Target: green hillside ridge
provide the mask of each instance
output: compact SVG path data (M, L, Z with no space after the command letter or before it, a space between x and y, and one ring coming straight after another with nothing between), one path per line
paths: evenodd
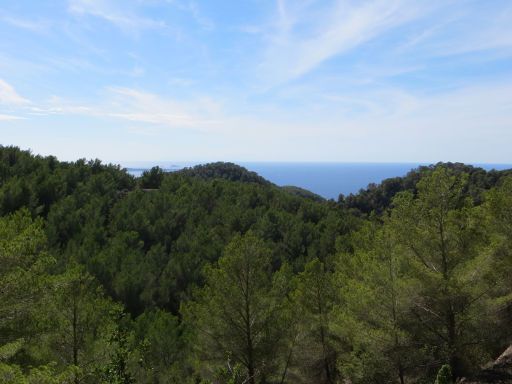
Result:
M250 182L266 185L272 184L267 180L260 176L255 172L249 171L245 168L236 164L228 162L216 162L214 163L209 163L186 168L175 172L188 176L195 177L206 180L218 178L231 181Z

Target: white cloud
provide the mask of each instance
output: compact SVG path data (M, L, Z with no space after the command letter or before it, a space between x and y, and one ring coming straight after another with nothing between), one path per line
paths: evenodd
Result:
M17 28L28 30L34 32L43 32L48 30L51 24L48 20L40 20L42 19L34 20L26 19L12 16L8 15L0 15L0 21L1 21Z
M355 50L371 42L377 42L371 49L372 59L367 64L368 68L392 64L398 66L421 66L426 60L473 52L488 51L484 58L491 60L497 56L512 56L512 6L485 7L466 2L448 1L411 2L406 0L333 0L329 1L309 0L276 0L276 8L272 23L253 30L263 36L266 46L261 56L257 71L265 89L298 79L320 67L326 61L335 57L350 57ZM352 70L350 61L346 61L343 66L349 77Z
M214 30L215 26L214 22L209 18L205 17L201 12L199 7L196 2L192 1L188 1L185 6L181 4L180 9L184 10L190 13L192 17L198 25L200 25L203 29L208 30Z
M220 104L207 97L198 98L185 102L163 97L159 95L135 89L120 87L110 87L105 90L104 97L96 103L92 103L85 105L63 99L56 96L51 97L48 102L30 109L33 115L81 115L99 118L108 118L155 125L171 129L190 129L200 131L207 131L218 130L222 125L223 117Z
M359 143L352 148L359 150L364 147L369 153L358 154L350 152L351 148L346 148L348 158L363 160L365 156L382 161L401 161L408 160L405 156L409 152L409 160L429 161L444 160L450 155L452 160L473 161L487 157L487 161L507 161L508 151L505 144L512 139L510 131L510 117L512 113L512 82L501 84L472 85L441 94L416 94L393 88L379 90L362 94L350 94L336 98L330 96L328 109L333 111L329 121L323 121L327 128L321 132L335 142L341 142L342 138ZM489 153L486 147L492 143L496 148ZM356 109L358 113L351 113Z
M160 96L155 94L128 88L115 87L117 88L110 88L110 99L109 103L113 108L112 112L107 113L109 116L129 120L164 125L171 128L175 128L192 127L201 130L219 124L218 117L220 105L207 98L201 98L188 102L182 102Z
M16 106L29 104L29 100L19 95L13 87L4 80L0 78L0 104L3 104Z
M399 0L349 1L340 0L335 1L327 7L321 8L316 1L301 1L287 2L283 0L279 0L277 22L273 34L269 36L269 44L264 60L261 65L261 71L272 74L272 80L277 83L299 77L309 72L331 57L347 52L360 45L382 34L391 29L424 15L428 10L424 7L413 6L410 2Z
M115 2L108 0L69 0L69 11L76 15L89 15L100 18L113 24L123 30L129 32L135 30L153 29L166 28L167 26L165 22L145 17L138 16L136 12L129 10L128 2L122 2L123 6L121 7Z
M24 119L24 118L17 116L14 115L0 114L0 121L9 121L20 120Z
M425 24L415 33L408 37L404 43L396 49L394 53L408 56L412 53L422 58L429 57L442 57L493 50L510 57L512 45L512 6L505 4L501 6L488 6L484 3L466 4L458 2L448 1L437 8L437 12L424 20ZM485 59L491 59L496 56L487 54Z
M84 106L73 102L67 101L61 98L56 96L52 96L46 103L42 103L37 106L32 106L30 109L30 114L33 115L47 116L50 115L84 115L99 116L101 115L94 107L90 106Z

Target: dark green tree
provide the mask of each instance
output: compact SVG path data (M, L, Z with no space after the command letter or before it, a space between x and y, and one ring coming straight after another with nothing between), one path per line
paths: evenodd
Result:
M54 277L53 282L54 286L53 299L48 305L45 312L47 327L43 345L51 348L54 361L60 361L65 366L73 366L77 368L76 382L98 382L97 369L103 364L109 353L109 349L106 337L115 324L115 320L110 313L114 311L120 311L121 307L105 296L96 279L89 274L82 265L70 265L65 273Z
M46 248L46 240L42 226L42 220L33 220L27 211L23 210L5 217L0 217L0 346L3 345L4 351L9 351L7 360L15 360L19 356L24 362L33 362L34 357L29 353L32 345L29 341L37 337L42 332L38 317L48 298L48 290L51 285L48 272L53 260L48 256Z
M418 289L413 298L411 311L415 325L411 328L434 353L434 359L449 361L455 377L460 377L477 363L471 359L481 359L482 355L478 348L484 341L476 331L479 327L479 322L484 320L483 315L488 312L483 308L488 288L483 279L489 266L488 259L482 251L486 238L479 214L472 206L472 199L466 196L464 192L469 178L464 174L453 174L447 169L442 167L436 169L417 184L418 192L416 197L410 193L400 193L394 200L394 206L389 223L390 233L405 253L409 264L409 275L418 283Z
M273 290L270 252L263 242L251 233L243 236L236 236L227 247L223 256L219 259L218 264L206 269L206 283L203 289L197 292L194 302L190 304L186 311L187 318L197 333L198 356L203 374L210 378L217 369L222 367L228 356L234 364L240 364L245 368L249 384L264 383L272 377L281 377L282 371L279 367L283 357L279 354L284 332L286 326L280 317L284 298ZM277 288L282 294L281 287Z
M335 289L332 272L326 271L324 264L317 259L315 259L306 264L304 272L298 273L296 285L293 295L294 309L298 325L296 345L293 361L295 366L301 371L301 376L308 378L309 382L333 384L338 380L338 373L336 365L337 352L335 346L333 333L331 327L331 320L332 310L335 303Z
M160 167L156 166L147 171L144 171L142 175L139 180L141 187L145 189L158 189L162 183L165 173Z
M419 365L419 346L412 343L414 339L404 327L406 323L415 287L406 273L404 256L396 246L390 235L389 230L374 218L351 236L351 252L343 251L339 253L335 273L339 304L335 309L333 327L340 341L340 350L338 364L343 373L355 383L367 383L376 382L389 383L396 382L405 383L407 374L412 375L409 369Z

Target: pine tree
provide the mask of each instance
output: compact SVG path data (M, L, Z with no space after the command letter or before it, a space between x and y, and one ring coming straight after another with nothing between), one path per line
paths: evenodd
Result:
M28 211L23 210L5 217L0 217L0 347L10 351L4 361L15 358L18 352L24 352L25 359L29 362L33 359L30 350L32 344L28 344L28 339L34 340L42 331L39 320L39 315L47 300L50 286L49 267L53 262L52 258L48 256L46 249L46 239L44 234L42 220L32 220Z
M445 167L439 167L417 184L418 192L416 197L410 192L401 193L393 200L394 206L389 223L392 235L404 251L408 261L409 275L419 284L411 308L412 320L411 329L426 346L434 352L434 359L449 361L455 377L460 377L467 369L467 365L475 365L471 352L484 341L474 332L486 311L482 307L488 288L484 283L483 278L488 267L487 257L482 251L486 239L486 235L478 211L473 208L471 199L465 197L464 191L467 184L467 174L453 175Z
M79 373L76 382L78 382L80 377L90 377L108 357L109 349L107 341L108 334L116 322L111 313L121 311L121 307L106 297L95 278L85 271L84 267L78 265L70 264L64 273L53 278L54 289L52 302L48 304L41 317L46 317L47 331L43 338L44 344L50 349L54 359L77 368Z
M333 335L330 324L330 318L333 305L335 292L333 283L332 272L326 271L324 264L315 258L305 266L305 270L297 276L296 287L293 294L298 327L298 337L295 358L295 364L300 366L301 376L309 378L311 382L332 384L337 380L336 357L336 350L333 344Z
M203 376L212 377L214 371L223 365L229 356L234 365L239 364L244 367L250 384L262 382L274 375L279 376L278 367L280 362L279 349L286 329L280 317L283 297L274 293L269 251L262 241L250 233L243 236L238 236L227 246L223 257L219 259L218 264L206 269L206 285L196 295L195 301L185 310L187 319L197 332L198 357L201 362ZM208 369L207 361L213 363Z
M336 266L336 286L338 290L340 303L335 309L335 332L341 340L347 340L348 347L342 345L339 360L339 364L345 375L351 377L354 383L381 382L406 382L406 375L415 367L420 356L417 346L413 345L411 336L404 327L411 304L411 292L414 288L406 274L404 267L404 258L397 248L391 237L387 227L373 219L351 236L352 252L340 252Z

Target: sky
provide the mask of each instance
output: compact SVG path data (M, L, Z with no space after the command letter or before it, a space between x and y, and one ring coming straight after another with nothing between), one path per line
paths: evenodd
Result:
M422 162L455 161L474 163L512 163L512 0L183 0L0 0L0 145L15 145L42 155L55 155L60 159L99 158L107 162L214 161Z

